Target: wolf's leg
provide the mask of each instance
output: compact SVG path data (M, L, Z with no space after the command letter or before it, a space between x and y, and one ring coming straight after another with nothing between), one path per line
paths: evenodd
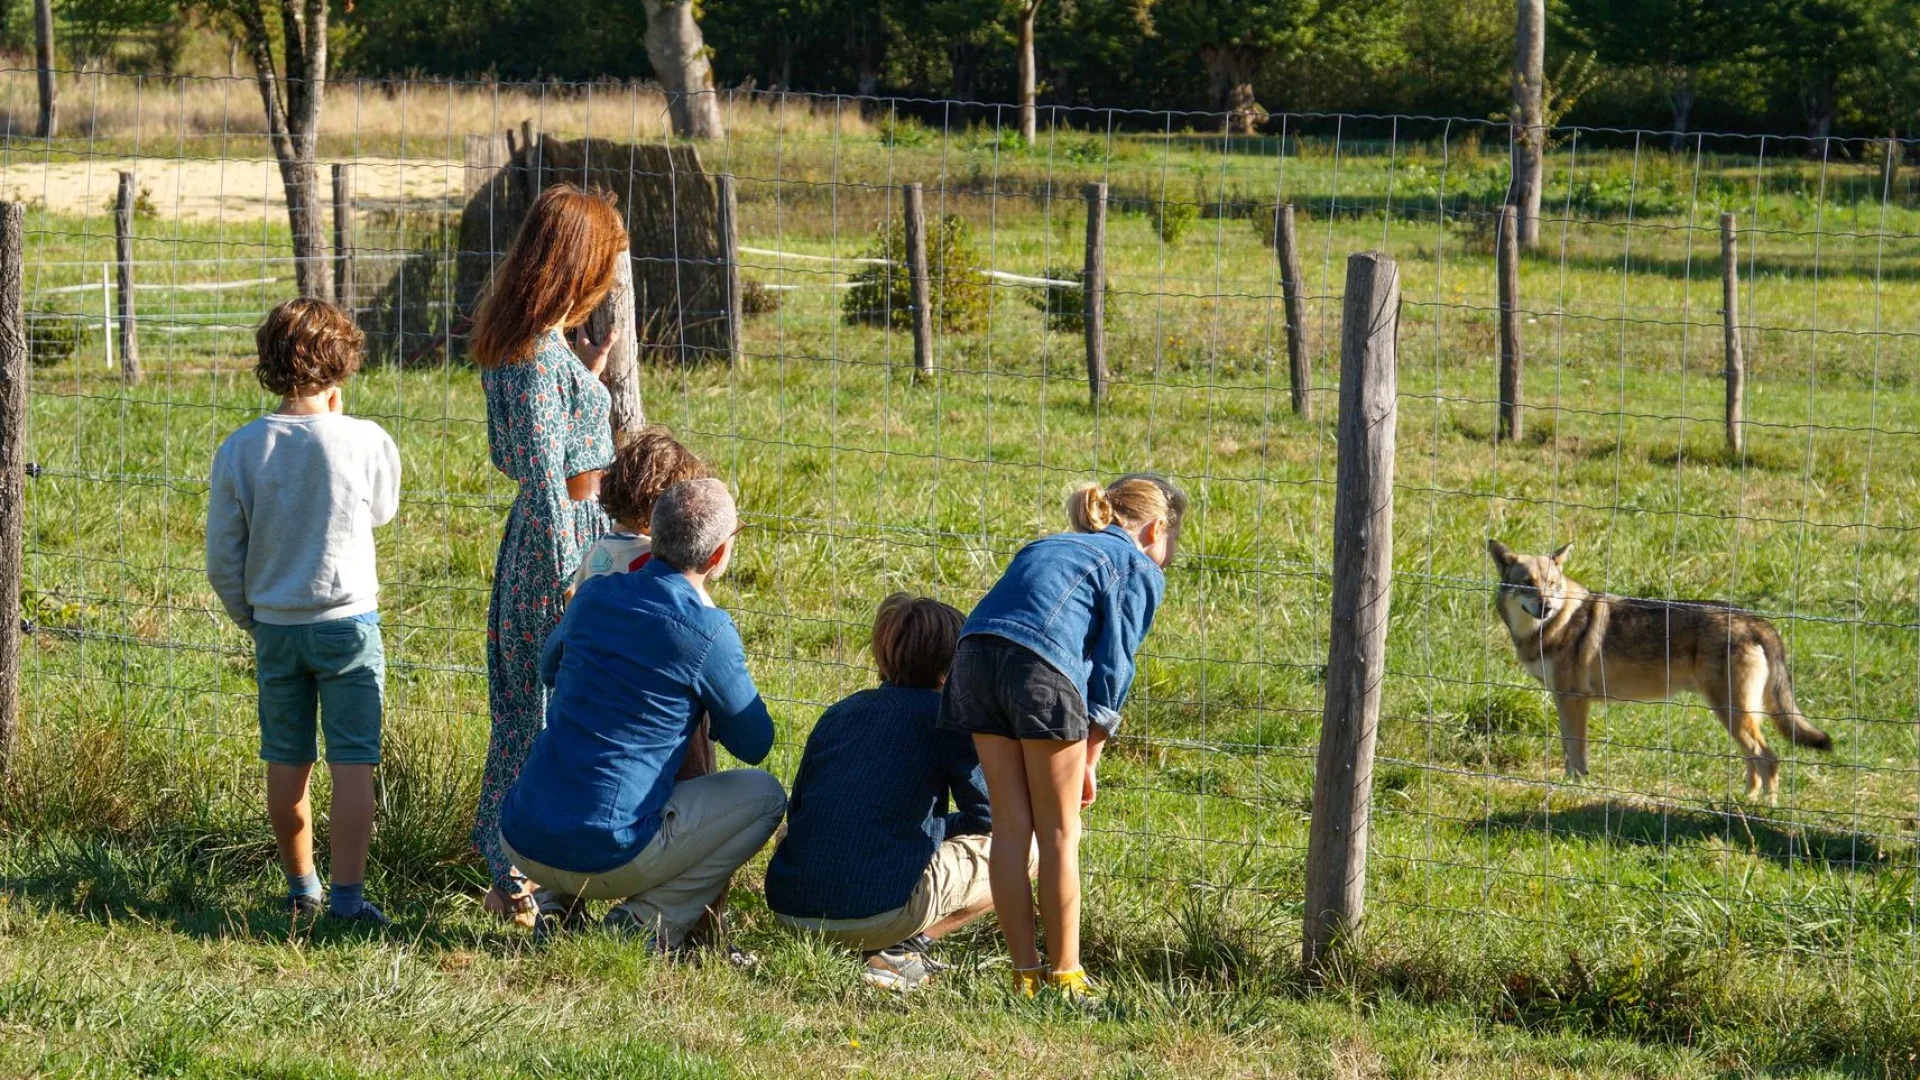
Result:
M1559 723L1566 774L1570 777L1582 777L1588 774L1587 745L1588 720L1592 699L1582 695L1566 693L1555 693L1555 702Z
M1717 680L1709 681L1702 690L1710 705L1743 755L1747 777L1746 798L1756 800L1764 794L1771 801L1777 799L1778 758L1765 741L1766 697L1767 670L1758 654L1752 657L1761 663L1743 663L1747 654L1737 654L1732 665L1726 672L1724 685Z

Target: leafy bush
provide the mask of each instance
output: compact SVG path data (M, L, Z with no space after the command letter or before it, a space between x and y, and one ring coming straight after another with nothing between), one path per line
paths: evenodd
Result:
M132 209L135 220L152 220L158 218L158 210L153 198L153 193L150 187L142 185L135 196ZM118 198L117 190L107 194L103 208L110 220L117 211Z
M1025 301L1045 316L1047 328L1057 331L1078 333L1085 329L1084 308L1085 302L1084 271L1077 268L1049 267L1045 276L1055 281L1070 281L1074 284L1051 284L1034 288L1026 293ZM1111 282L1106 283L1106 296L1102 311L1104 325L1111 328L1115 315Z
M935 326L945 332L968 333L983 327L992 298L982 256L972 240L969 225L958 215L948 215L933 223L928 238L930 299ZM848 324L890 325L903 329L912 327L911 284L905 261L907 247L904 220L893 220L879 228L865 257L886 261L863 267L854 277L843 304L843 316Z
M1164 199L1149 206L1148 215L1155 231L1166 245L1175 245L1198 218L1198 208L1191 203Z
M743 278L741 282L741 307L743 315L754 316L775 313L781 308L781 296L756 278Z
M42 302L27 314L27 340L30 363L36 367L51 367L71 357L90 339L86 322L79 316L58 310L49 302Z

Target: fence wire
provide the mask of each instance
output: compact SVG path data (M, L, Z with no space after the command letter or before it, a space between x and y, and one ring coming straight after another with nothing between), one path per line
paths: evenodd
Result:
M1369 942L1392 954L1699 946L1834 958L1837 971L1911 968L1916 942L1916 523L1920 222L1913 177L1883 143L1556 128L1549 137L1541 238L1520 266L1528 434L1498 437L1495 222L1509 182L1508 128L1487 121L1405 116L1274 115L1260 136L1226 134L1206 115L1046 108L1031 147L999 105L738 92L725 95L726 137L699 147L706 171L734 177L747 312L740 361L660 349L643 366L643 402L735 485L752 531L722 592L782 733L772 768L790 780L807 730L824 706L874 680L864 636L880 597L900 588L970 607L1021 542L1064 525L1059 503L1073 482L1151 468L1175 478L1195 499L1124 729L1107 766L1082 865L1102 883L1094 902L1168 913L1208 902L1297 925L1327 635L1341 274L1346 253L1377 247L1399 260L1402 288L1395 588L1375 796ZM273 405L251 378L251 330L294 286L284 200L249 80L72 75L67 94L77 136L31 139L32 71L0 71L7 97L0 193L30 206L26 285L33 347L24 693L36 732L99 732L250 784L255 737L249 642L227 623L204 582L201 544L208 462L224 435ZM501 253L463 248L462 220L492 196L465 156L466 138L531 126L548 139L671 144L663 98L633 86L392 81L330 86L318 159L356 166L354 304L376 361L348 387L348 407L396 436L406 470L401 516L379 534L393 739L405 778L432 773L454 849L486 741L484 626L493 555L512 489L488 464L479 380L462 361L462 261ZM1518 660L1495 611L1490 536L1532 553L1573 542L1567 575L1620 597L1729 601L1772 620L1787 642L1800 706L1836 743L1830 754L1783 744L1778 805L1746 798L1742 757L1699 699L1594 707L1590 776L1568 779L1550 698ZM901 254L888 235L905 183L923 184L936 251L935 377L914 377L912 332L882 280ZM1078 298L1088 183L1108 184L1108 400L1088 406ZM115 172L137 173L135 260L143 383L127 386L108 363ZM1723 435L1720 213L1736 214L1747 380L1745 452L1730 453ZM1273 209L1298 211L1314 421L1292 415ZM635 252L680 268L678 252ZM1699 659L1664 652L1668 672Z

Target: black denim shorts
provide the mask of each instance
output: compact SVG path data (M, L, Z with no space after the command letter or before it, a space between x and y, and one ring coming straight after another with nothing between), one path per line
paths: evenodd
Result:
M1082 695L1073 682L1031 650L1008 639L987 635L963 637L956 650L940 705L938 727L952 730L1030 740L1079 741L1089 737L1089 718Z

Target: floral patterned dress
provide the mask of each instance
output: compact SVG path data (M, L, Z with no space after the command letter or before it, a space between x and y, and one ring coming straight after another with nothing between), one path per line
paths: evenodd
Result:
M492 730L473 838L495 882L513 892L511 865L501 845L498 828L501 801L518 776L536 735L543 727L548 696L537 671L544 640L562 617L564 590L584 552L604 531L607 523L597 501L573 502L567 494L567 478L608 467L613 457L609 392L582 364L556 330L548 332L529 359L483 370L491 463L519 484L498 553L488 616L487 659Z

